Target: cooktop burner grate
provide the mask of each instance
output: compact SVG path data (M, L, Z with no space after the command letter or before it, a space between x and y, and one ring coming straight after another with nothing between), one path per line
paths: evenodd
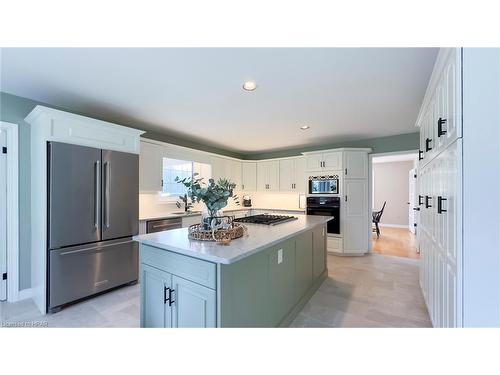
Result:
M267 214L261 214L257 215L254 215L235 219L234 221L239 222L254 224L274 225L284 223L290 221L297 220L298 218L294 216L279 215Z

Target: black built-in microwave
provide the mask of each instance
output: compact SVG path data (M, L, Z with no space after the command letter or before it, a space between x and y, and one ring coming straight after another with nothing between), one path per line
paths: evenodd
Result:
M339 179L338 175L326 175L322 176L309 176L309 194L338 194Z

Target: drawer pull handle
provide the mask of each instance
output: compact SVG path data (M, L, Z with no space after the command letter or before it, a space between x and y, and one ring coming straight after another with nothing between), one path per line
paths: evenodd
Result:
M442 202L447 200L447 199L440 196L438 196L438 201L437 212L438 214L442 214L443 212L447 212L447 210L444 210L442 207Z
M447 121L447 119L444 119L440 117L438 120L438 137L442 137L441 136L446 134L448 132L445 130L443 130L443 126Z
M431 148L430 144L432 141L432 139L428 138L426 138L425 144L426 148L426 152L428 152L432 150L432 146Z
M426 208L430 208L433 206L429 204L429 200L433 198L431 196L427 196L426 194L425 199L425 208L428 209Z

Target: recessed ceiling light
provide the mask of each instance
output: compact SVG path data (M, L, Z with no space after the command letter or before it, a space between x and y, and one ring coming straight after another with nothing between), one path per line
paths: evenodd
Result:
M243 85L243 89L246 91L254 91L257 87L256 83L252 81L245 81Z
M306 130L310 128L310 126L304 125L306 126L301 126L300 129L302 130Z

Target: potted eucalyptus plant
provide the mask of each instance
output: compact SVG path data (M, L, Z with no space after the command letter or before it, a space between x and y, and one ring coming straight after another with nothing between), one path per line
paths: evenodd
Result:
M229 199L233 199L236 204L239 205L239 198L234 194L234 190L236 184L224 178L221 178L216 181L210 178L206 184L203 178L197 177L197 172L192 177L182 178L176 177L175 181L184 185L187 189L187 194L191 199L192 201L197 203L202 202L205 204L206 208L202 215L202 224L206 230L214 227L214 218L216 223L221 220L221 215L220 210L225 207L226 207Z

